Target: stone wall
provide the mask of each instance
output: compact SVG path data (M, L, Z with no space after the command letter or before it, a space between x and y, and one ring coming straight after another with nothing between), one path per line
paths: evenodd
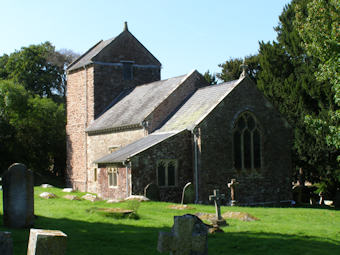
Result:
M88 158L87 156L88 162L87 164L88 168L88 191L96 193L97 191L97 186L101 186L101 182L97 183L94 179L94 170L98 166L92 162L110 153L110 149L111 147L111 152L137 140L145 136L145 132L144 129L137 129L135 130L130 130L118 132L106 133L99 134L93 135L88 135L87 143L88 145ZM98 190L102 190L100 187Z
M199 180L200 184L199 199L204 202L208 202L208 196L213 193L213 189L219 188L221 192L229 194L227 187L227 183L234 177L240 183L237 188L236 196L240 203L274 202L291 199L291 129L289 125L256 88L254 83L246 79L236 88L210 113L208 117L201 122L199 126L201 137L200 173ZM236 170L233 165L233 129L234 123L238 116L245 111L250 111L255 115L261 126L262 165L261 169L255 170Z
M94 109L95 118L97 118L112 102L123 90L135 87L135 86L160 80L160 68L149 68L133 67L133 80L123 80L123 66L115 66L94 64L94 78L95 82L94 97L95 102Z
M192 155L192 144L191 133L188 131L184 131L140 153L131 159L132 173L132 194L137 195L142 195L144 191L145 186L150 183L158 183L156 169L158 159L176 159L178 164L177 173L177 187L160 187L160 199L163 201L181 202L181 192L186 183L193 182Z
M127 197L126 184L126 167L122 166L118 166L118 186L116 187L109 187L108 176L108 168L99 168L98 171L98 182L97 193L101 198L106 199L122 199ZM128 171L128 178L130 178L131 172L129 168ZM129 189L129 193L131 188L129 184L128 191Z
M68 185L83 191L87 189L93 190L92 183L88 188L86 180L92 174L86 171L89 162L107 148L101 148L101 140L98 141L98 153L93 155L95 144L87 141L88 137L85 130L93 119L97 118L112 102L124 89L132 88L138 85L155 81L160 80L160 69L161 65L129 31L124 31L118 37L105 47L92 59L93 63L82 68L68 72L67 79L67 95L66 99L67 123L66 127L67 139L67 179ZM133 74L132 80L123 80L123 67L121 61L133 61L134 65L132 66ZM134 138L127 138L130 142L138 138L132 135ZM91 146L91 152L87 152L87 146ZM114 145L120 141L111 141Z
M67 122L66 126L67 144L67 182L73 187L81 190L85 189L86 149L86 138L85 129L90 121L93 120L94 113L93 108L93 67L89 67L87 68L76 72L68 73L67 93L66 102L66 106Z

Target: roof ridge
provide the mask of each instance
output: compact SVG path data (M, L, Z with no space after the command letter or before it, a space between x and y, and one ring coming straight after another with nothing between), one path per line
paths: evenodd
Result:
M224 82L217 84L205 86L197 89L197 91L205 89L211 89L216 87L225 85L229 85L238 81L240 79L235 79L237 80L233 80L225 82Z

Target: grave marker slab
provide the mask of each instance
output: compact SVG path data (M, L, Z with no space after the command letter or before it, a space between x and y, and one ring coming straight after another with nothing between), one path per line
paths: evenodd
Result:
M144 189L144 196L151 200L155 201L159 201L160 199L159 193L159 189L158 185L157 185L153 183L149 183Z
M235 206L237 204L236 197L236 186L240 183L235 180L237 179L231 179L231 181L232 182L228 183L228 188L230 188L231 192L231 206Z
M4 225L8 227L17 228L25 228L32 227L34 223L34 189L33 172L27 169L24 164L14 163L16 164L11 165L8 170L4 173L3 178L3 217Z
M195 198L194 188L193 184L190 182L186 184L183 189L182 196L181 204L183 205L185 203L194 203L194 196Z
M29 242L28 246L27 255L64 255L66 250L66 245L67 235L61 231L55 230L32 229L30 231Z
M10 232L0 232L0 254L3 255L13 255L13 243L12 239L11 234Z
M215 189L214 192L214 194L209 196L209 200L212 201L214 201L216 212L216 222L213 223L219 226L223 226L227 225L226 221L221 217L221 211L220 209L221 201L225 199L225 195L224 194L220 194L218 189Z
M207 236L208 228L197 216L188 214L181 216L174 216L174 224L171 232L159 232L157 251L162 252L170 252L171 255L208 255Z

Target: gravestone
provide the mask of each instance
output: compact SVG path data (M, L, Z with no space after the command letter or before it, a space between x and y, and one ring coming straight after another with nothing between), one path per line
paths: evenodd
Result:
M13 243L12 239L11 234L10 232L0 232L0 254L3 255L12 255L13 253Z
M215 189L214 192L214 194L209 196L209 200L212 201L214 201L216 213L216 221L213 222L213 224L220 226L225 226L227 225L226 221L222 218L221 213L220 207L221 203L221 201L225 199L225 195L224 194L220 194L218 189Z
M144 196L151 200L155 201L159 201L160 200L159 193L159 188L156 184L152 183L149 183L144 189Z
M334 204L335 208L340 208L340 191L339 187L336 191L335 199L334 200Z
M67 235L60 231L56 230L31 229L30 232L27 255L64 255L66 250L66 243Z
M195 194L194 192L194 188L191 182L190 182L186 184L183 189L182 196L181 204L183 205L185 203L194 203Z
M230 188L231 192L231 206L235 206L237 204L236 197L236 186L240 183L236 182L236 179L231 179L231 181L232 182L228 183L228 188Z
M181 216L174 216L174 224L171 232L159 232L157 250L162 253L163 252L170 252L171 255L208 255L207 236L208 228L197 216L188 214Z
M25 228L32 227L34 223L34 192L33 188L34 184L33 177L33 172L27 169L25 165L16 163L11 165L8 170L4 173L3 178L3 221L5 226L15 228Z

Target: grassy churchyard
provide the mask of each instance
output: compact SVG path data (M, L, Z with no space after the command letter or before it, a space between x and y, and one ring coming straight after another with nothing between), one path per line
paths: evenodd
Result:
M169 231L173 223L173 216L201 212L214 213L214 206L200 205L190 205L194 209L186 210L175 210L168 207L172 203L156 202L141 202L137 212L140 219L109 217L103 213L99 213L93 208L114 208L131 209L132 203L124 202L108 204L104 201L91 202L86 200L68 200L62 197L67 194L56 188L47 188L35 187L35 228L60 230L68 235L67 244L67 254L77 255L96 254L114 254L118 255L137 254L159 254L156 249L159 230ZM241 212L247 212L260 220L247 222L236 219L227 219L229 226L222 228L224 233L208 234L208 253L213 255L222 254L305 254L340 254L340 211L331 209L299 208L271 208L249 207L221 207L222 214L228 211ZM4 228L2 222L3 211L1 202L0 231L11 231L14 242L14 255L21 255L26 254L29 234L29 230L19 230ZM43 199L38 195L45 191L55 194L59 197L52 199ZM80 197L86 193L75 192L71 194Z

